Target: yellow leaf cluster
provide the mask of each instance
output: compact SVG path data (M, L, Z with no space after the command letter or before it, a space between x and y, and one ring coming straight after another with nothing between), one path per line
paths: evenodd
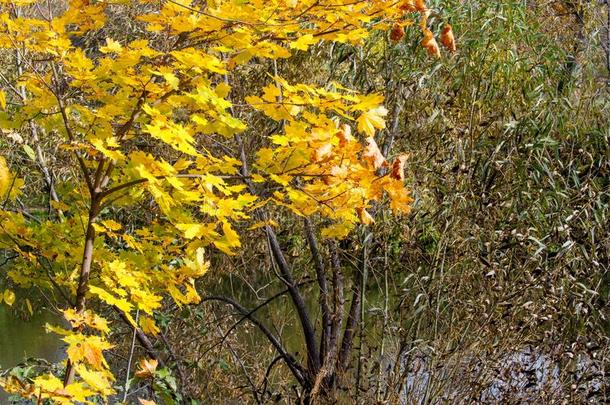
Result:
M121 1L70 0L47 16L43 2L26 13L0 13L0 49L8 54L18 48L25 58L24 72L10 84L27 92L23 104L7 104L7 95L0 89L0 106L12 119L0 121L0 128L13 131L31 124L49 136L63 152L74 154L87 182L71 179L61 185L61 201L51 204L63 214L36 222L8 210L0 210L0 242L19 255L7 276L20 288L62 289L76 296L82 255L83 224L91 220L96 237L86 298L119 310L135 328L134 311L143 311L138 324L145 333L156 334L160 331L152 318L166 295L182 306L201 301L194 283L210 269L204 249L215 249L230 255L241 249L240 228L264 205L274 205L298 215L322 215L333 224L322 232L327 237L344 237L359 223L372 224L371 207L387 198L395 213L408 212L411 200L404 186L404 156L388 163L374 140L385 127L386 111L380 94L360 94L333 82L322 87L271 77L263 88L243 100L233 100L232 79L265 59L284 59L332 41L359 46L373 31L408 25L413 12L423 15L422 30L429 12L423 1L354 0L217 0L205 2L151 0ZM56 375L41 375L29 382L5 381L25 397L47 399L59 404L89 403L112 394L112 376L102 353L110 349L108 321L92 311L67 309L63 314L74 329L48 328L62 335L78 378L66 387ZM244 177L238 153L220 152L240 133L250 137L249 125L263 118L279 122L263 148L255 151L250 175ZM101 207L155 203L141 228L123 226L110 217L114 211L86 212L94 195ZM133 14L141 28L124 36L113 35L91 46L85 45L91 33L114 32L113 17ZM0 156L0 197L13 196L23 183L9 172L6 160ZM263 198L255 197L251 183L274 190ZM456 41L448 28L441 41L453 50ZM0 296L7 305L15 303L15 293L9 289ZM256 220L249 230L275 225L272 220ZM38 0L11 1L13 7L27 7ZM150 362L140 368L151 376L155 368ZM428 34L425 46L429 49L433 43Z

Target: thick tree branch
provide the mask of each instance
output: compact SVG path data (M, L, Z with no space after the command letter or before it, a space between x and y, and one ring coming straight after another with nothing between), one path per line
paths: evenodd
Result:
M301 323L307 350L308 366L311 378L315 378L320 368L319 355L316 342L315 333L305 302L295 282L288 264L282 251L274 231L270 226L266 226L265 228L272 253L274 259L278 265L283 281L288 289Z
M319 370L320 366L319 352L317 347L314 329L303 298L296 284L278 241L274 230L269 226L265 226L265 230L273 258L278 265L281 275L280 279L286 286L297 311L304 336L307 352L309 379L313 379ZM240 159L242 163L241 173L251 193L257 194L254 183L250 180L247 159L243 142L240 136L235 137L239 144ZM264 213L259 210L257 215L264 220Z
M315 235L312 223L309 218L304 218L304 225L305 233L309 245L316 272L316 277L320 291L319 292L319 301L322 317L322 331L320 341L320 347L319 352L320 364L323 365L330 345L331 327L330 310L328 302L328 293L327 282L323 260L321 255Z

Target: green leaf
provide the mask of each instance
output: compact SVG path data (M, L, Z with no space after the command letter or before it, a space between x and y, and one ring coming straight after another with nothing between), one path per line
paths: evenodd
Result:
M29 145L25 144L22 146L24 151L27 155L32 161L36 161L36 156L34 151Z

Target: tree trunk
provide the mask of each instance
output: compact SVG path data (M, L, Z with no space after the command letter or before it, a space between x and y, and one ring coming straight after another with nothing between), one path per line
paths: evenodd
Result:
M75 308L77 312L82 313L86 307L86 295L88 288L94 249L94 244L96 235L94 227L100 207L101 201L95 193L92 196L92 201L90 207L82 259L80 270L79 282L78 284L75 303ZM75 375L74 365L68 359L64 381L64 387L73 382Z

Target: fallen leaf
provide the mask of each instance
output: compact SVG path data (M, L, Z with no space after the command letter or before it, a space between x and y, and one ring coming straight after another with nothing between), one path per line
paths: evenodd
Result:
M352 131L350 126L346 124L343 124L340 129L340 130L337 134L337 135L339 139L339 146L343 147L353 141Z

